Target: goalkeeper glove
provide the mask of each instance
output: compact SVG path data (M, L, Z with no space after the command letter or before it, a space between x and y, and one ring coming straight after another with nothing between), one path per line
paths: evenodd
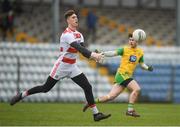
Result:
M100 53L102 52L97 49L95 49L94 52L99 53Z
M153 67L151 66L149 66L148 69L148 71L153 71Z
M104 57L105 57L103 53L104 52L102 52L97 49L95 49L94 52L99 54L99 52L102 56L98 62L97 60L98 63L103 64L104 62Z

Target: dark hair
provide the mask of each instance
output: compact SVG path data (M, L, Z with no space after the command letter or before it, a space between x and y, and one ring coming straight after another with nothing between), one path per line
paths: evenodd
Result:
M65 12L64 17L66 19L72 15L76 13L75 12L74 10L69 10Z
M132 33L129 33L128 36L129 38L132 37Z

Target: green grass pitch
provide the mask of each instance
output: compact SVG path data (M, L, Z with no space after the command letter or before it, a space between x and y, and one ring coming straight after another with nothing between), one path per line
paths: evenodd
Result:
M127 104L121 103L98 104L97 105L100 111L107 113L111 113L112 115L110 118L102 121L96 122L93 121L91 111L89 110L83 114L82 109L83 104L65 103L19 103L14 106L10 106L9 104L5 103L0 103L0 126L14 126L14 125L18 126L22 125L29 126L33 125L40 126L176 126L180 125L180 105L176 104L136 104L135 107L137 111L141 114L141 118L135 118L124 115L127 108Z

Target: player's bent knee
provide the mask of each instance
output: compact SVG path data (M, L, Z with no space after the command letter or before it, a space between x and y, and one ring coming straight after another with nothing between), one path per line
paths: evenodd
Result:
M91 91L92 90L92 86L89 84L87 84L84 88L85 91Z
M50 90L45 90L47 89L43 90L43 93L46 93Z
M46 93L51 90L43 86L42 87L42 92L44 93Z
M140 88L133 90L133 93L137 95L139 95L141 90Z
M92 87L89 83L88 88L90 90L92 90Z
M137 88L133 89L133 92L139 93L141 90L141 88Z

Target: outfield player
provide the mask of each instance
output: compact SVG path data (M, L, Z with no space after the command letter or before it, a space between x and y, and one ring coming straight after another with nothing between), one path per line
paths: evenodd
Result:
M94 121L98 121L104 119L105 119L111 116L110 114L106 115L102 113L99 112L95 104L91 86L88 80L84 74L78 67L76 64L77 55L78 51L84 56L88 58L91 58L97 61L99 61L103 55L98 53L92 52L85 48L83 42L84 42L83 35L79 32L77 30L78 24L78 20L77 16L73 10L68 10L64 15L67 22L68 26L62 34L60 38L60 50L61 54L54 65L54 66L51 71L49 76L46 81L44 85L38 86L37 86L26 91L24 91L13 97L10 103L12 105L16 104L18 102L24 98L30 95L38 93L45 93L52 89L55 84L61 79L65 77L66 77L70 78L84 90L85 96L89 106L92 109Z
M129 34L129 46L121 48L118 48L118 49L114 51L109 51L101 53L105 55L105 57L111 57L118 56L118 55L122 56L121 61L121 63L118 69L117 70L115 77L115 83L112 88L110 92L106 95L101 97L99 97L95 100L97 103L104 102L115 99L125 88L127 88L132 91L129 97L129 101L128 108L126 112L126 115L135 117L139 117L141 116L137 113L135 111L133 107L134 104L138 97L140 91L140 87L138 83L132 78L133 73L137 65L140 64L140 66L144 69L149 71L153 71L153 67L151 66L147 66L144 62L144 55L143 50L137 47L137 42L132 38L132 34ZM87 111L85 110L89 107L88 104L86 104L83 109L83 111Z

